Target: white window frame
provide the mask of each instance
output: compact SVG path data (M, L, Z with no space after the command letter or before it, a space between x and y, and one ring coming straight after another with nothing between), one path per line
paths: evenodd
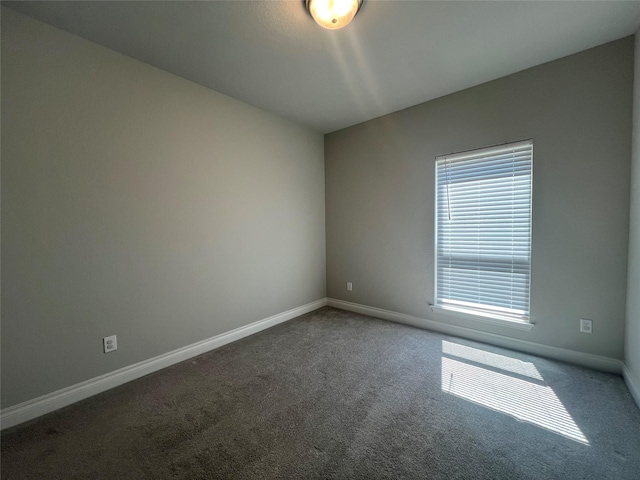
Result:
M435 246L434 251L435 263L434 304L430 306L434 312L527 330L533 327L530 314L531 248L531 226L533 163L533 140L527 140L436 157L435 168L434 222L435 226ZM439 165L441 175L445 172L444 184L446 188L440 194L441 199L445 196L448 217L452 214L451 209L457 199L451 197L459 194L449 189L456 184L450 181L448 176L450 171L460 172L460 169L472 162L486 161L495 166L496 160L506 167L511 162L518 167L519 185L513 185L514 190L528 195L528 219L522 224L523 220L519 220L517 226L520 231L528 226L528 245L521 247L506 246L499 254L503 255L512 249L511 268L520 268L526 270L526 282L518 284L515 272L508 280L498 281L524 292L515 301L519 308L506 308L503 300L490 298L492 294L486 296L492 304L483 304L467 302L459 299L464 298L463 288L455 278L455 273L446 288L452 293L448 297L457 296L458 300L443 298L439 289L438 278L441 267L439 257L439 222L445 222L449 220L439 208ZM478 253L474 254L479 264L470 266L488 277L476 285L482 285L496 273L490 269L482 269L482 256L487 254L479 253L483 246L474 246ZM510 225L512 240L515 233L513 227L516 220L512 219ZM448 272L462 272L463 268L450 267ZM509 204L508 208L511 212L516 204ZM515 178L516 175L506 176L498 178ZM451 250L449 250L449 267L451 264ZM516 206L522 209L522 200ZM519 256L512 255L516 249ZM525 257L522 256L522 251L526 251ZM458 162L452 169L451 164ZM473 287L481 291L482 287ZM464 181L457 184L462 186ZM522 183L522 179L529 183ZM453 245L454 250L459 247ZM459 288L455 292L456 284ZM524 160L518 159L522 156Z

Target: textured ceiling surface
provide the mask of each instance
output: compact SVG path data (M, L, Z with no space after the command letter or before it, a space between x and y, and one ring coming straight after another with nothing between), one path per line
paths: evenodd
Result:
M538 1L368 1L352 23L342 30L328 31L317 26L305 10L303 0L285 1L227 1L193 2L189 1L119 2L2 2L5 6L245 102L326 133L402 109L635 33L640 24L640 1L576 1L560 2Z

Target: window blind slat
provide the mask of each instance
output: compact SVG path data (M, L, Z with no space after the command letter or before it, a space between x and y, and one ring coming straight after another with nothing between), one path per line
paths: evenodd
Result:
M531 195L533 148L531 140L514 144L436 158L436 301L438 305L457 304L481 312L510 313L520 318L529 316L531 225Z

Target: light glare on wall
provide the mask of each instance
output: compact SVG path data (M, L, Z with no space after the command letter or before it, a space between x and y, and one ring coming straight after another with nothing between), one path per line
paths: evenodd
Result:
M336 30L342 28L350 23L362 6L363 0L306 0L306 5L308 10L316 22L325 29Z

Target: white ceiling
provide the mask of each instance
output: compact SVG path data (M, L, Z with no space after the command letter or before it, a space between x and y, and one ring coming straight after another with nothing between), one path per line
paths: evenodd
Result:
M285 1L231 1L193 2L189 1L117 2L3 2L4 5L115 50L258 107L327 133L494 79L632 34L640 27L640 1L496 1L366 1L363 8L350 25L340 31L327 31L316 25L306 11L302 0Z

